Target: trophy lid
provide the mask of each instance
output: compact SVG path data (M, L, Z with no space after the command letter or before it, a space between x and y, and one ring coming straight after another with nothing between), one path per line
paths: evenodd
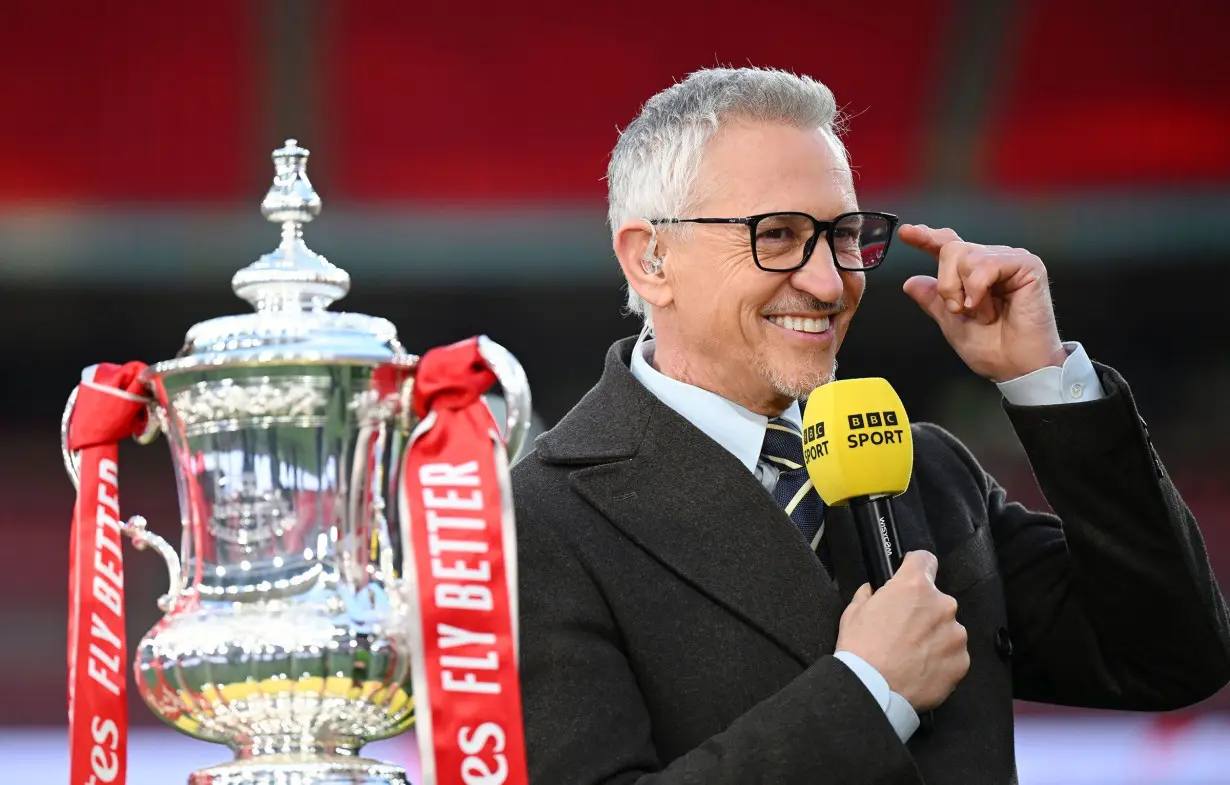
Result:
M306 168L309 151L290 138L272 154L275 170L274 180L260 207L268 221L281 225L281 241L277 248L237 272L231 281L235 294L251 303L255 312L214 318L194 325L187 333L186 342L176 358L150 367L152 375L161 376L178 371L219 366L270 364L369 364L414 361L402 350L393 323L377 317L326 310L349 291L349 274L306 246L302 227L321 212L321 200L308 178Z

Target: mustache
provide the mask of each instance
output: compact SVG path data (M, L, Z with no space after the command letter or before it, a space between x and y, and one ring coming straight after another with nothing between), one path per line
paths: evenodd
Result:
M829 303L814 297L801 295L784 298L764 306L761 311L762 317L777 313L794 311L799 312L814 312L823 315L828 315L845 310L848 304L844 296L835 302Z

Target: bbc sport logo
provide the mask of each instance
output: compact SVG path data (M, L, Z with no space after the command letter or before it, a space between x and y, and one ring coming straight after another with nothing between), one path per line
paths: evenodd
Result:
M846 434L847 448L855 449L869 444L875 446L890 444L905 444L905 428L900 427L900 418L897 412L890 410L851 414L847 415L850 432Z

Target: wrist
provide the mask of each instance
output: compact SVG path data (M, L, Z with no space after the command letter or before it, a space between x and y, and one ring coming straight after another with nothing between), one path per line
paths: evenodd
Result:
M1068 350L1061 344L1053 350L1050 363L1047 365L1061 368L1066 364L1067 360L1070 355Z
M1060 344L1048 354L1040 356L1034 360L1023 363L1015 368L1005 370L991 379L994 383L999 384L1015 380L1049 367L1063 368L1069 357L1069 352Z

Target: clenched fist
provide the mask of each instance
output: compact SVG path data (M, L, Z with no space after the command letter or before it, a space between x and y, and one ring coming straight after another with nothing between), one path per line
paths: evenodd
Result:
M874 595L866 584L860 588L841 617L837 648L856 654L879 671L894 692L898 693L919 713L933 709L946 699L970 669L966 629L956 621L957 601L936 588L934 581L938 566L935 556L925 550L907 553L898 572Z

